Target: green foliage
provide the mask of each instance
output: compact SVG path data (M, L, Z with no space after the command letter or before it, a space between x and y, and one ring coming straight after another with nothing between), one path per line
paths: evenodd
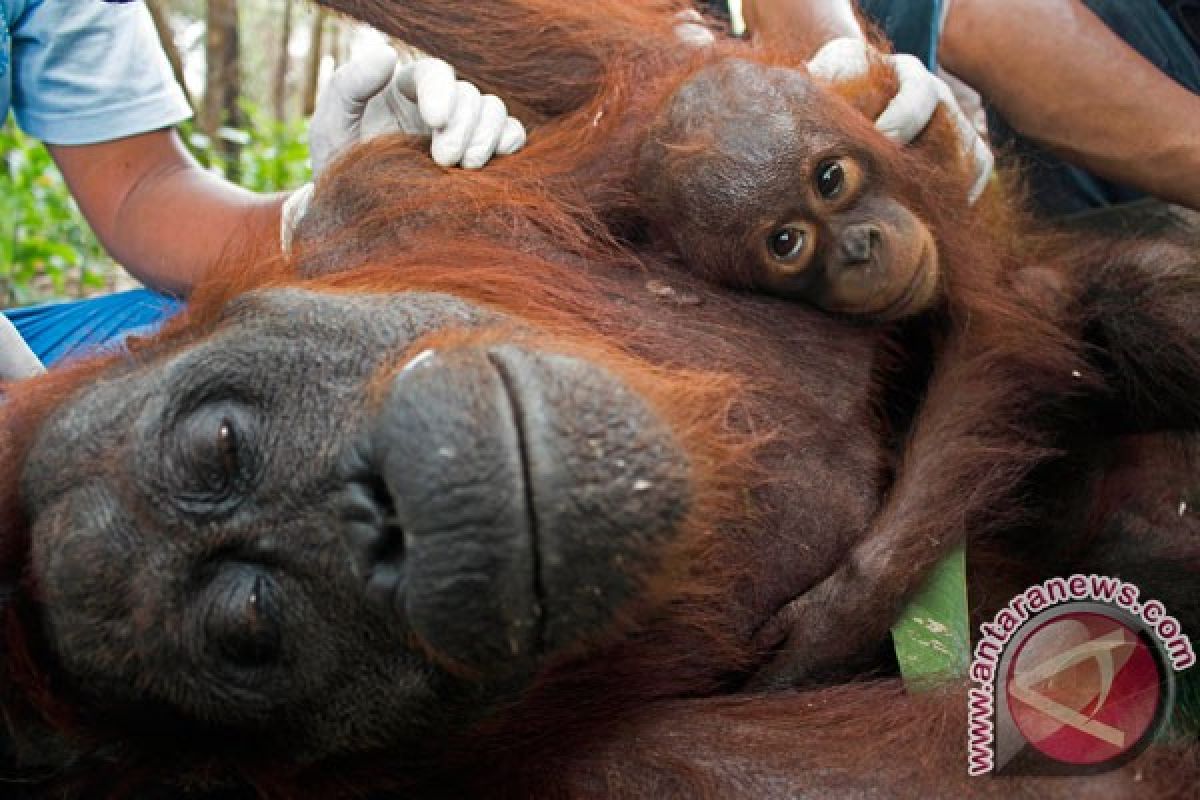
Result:
M190 149L200 163L248 189L258 192L276 192L298 187L310 178L307 141L307 122L300 120L280 122L254 104L242 103L244 126L240 129L222 128L219 136L236 146L236 162L231 163L218 143L198 131L194 122L190 121L181 126L181 132Z
M24 135L11 122L0 130L0 305L20 305L54 297L76 296L105 287L113 268L92 232L87 226L48 153L40 143Z
M19 131L11 121L0 130L0 307L91 295L111 287L118 268L107 256L83 218L44 146ZM306 122L279 122L249 104L243 108L246 124L243 130L225 130L221 136L236 142L236 163L229 163L211 140L196 131L194 123L185 123L179 131L198 161L207 168L236 179L239 184L254 191L271 192L294 188L309 180Z

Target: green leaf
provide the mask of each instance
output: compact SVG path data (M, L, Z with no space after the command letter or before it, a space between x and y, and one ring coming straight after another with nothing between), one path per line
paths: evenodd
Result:
M959 547L939 564L917 596L912 600L892 629L895 651L906 685L917 691L966 675L970 661L970 642L966 584L965 548Z

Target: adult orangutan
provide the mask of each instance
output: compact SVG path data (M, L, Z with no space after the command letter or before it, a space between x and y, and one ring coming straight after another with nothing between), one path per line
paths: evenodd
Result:
M3 409L0 499L4 601L4 776L19 793L74 797L195 793L330 797L386 792L422 796L757 796L836 793L1109 796L1186 791L1199 775L1193 746L1164 744L1124 770L1089 779L968 781L962 766L961 695L909 697L889 687L847 686L797 693L733 694L766 660L755 634L783 608L837 570L875 520L891 485L893 438L877 411L896 399L894 335L785 300L733 291L690 273L643 233L647 208L634 190L638 151L661 104L689 75L732 54L770 62L774 56L733 45L680 54L667 11L623 3L397 4L333 3L469 67L533 109L554 115L522 153L480 175L432 170L405 139L374 142L349 154L323 182L288 263L231 266L199 289L186 314L161 334L115 354L12 387ZM1061 421L1063 455L1025 483L1019 505L1004 485L986 514L1012 522L972 545L973 589L985 608L1038 576L1091 568L1135 577L1187 624L1197 621L1191 519L1155 516L1156 474L1186 461L1159 446L1154 470L1131 468L1107 404L1082 396L1069 410L1094 422L1089 431ZM1185 327L1196 276L1173 264L1171 275L1133 297L1115 280L1096 280L1088 307L1104 302L1136 342L1165 330L1185 355L1196 330ZM1106 347L1097 358L1131 358L1130 387L1195 383L1189 361L1172 373L1137 351ZM989 453L950 438L942 469L986 472ZM950 524L961 498L933 495L929 510ZM1027 536L1053 501L1057 538ZM1155 520L1156 537L1130 541L1141 517ZM889 422L902 427L911 413L895 405ZM1159 422L1138 406L1132 424ZM1050 471L1079 476L1064 487Z

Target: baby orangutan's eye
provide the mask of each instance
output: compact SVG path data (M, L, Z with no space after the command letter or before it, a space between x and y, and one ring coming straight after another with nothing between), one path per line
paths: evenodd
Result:
M804 230L790 225L773 231L768 238L768 247L772 255L780 261L789 261L794 259L804 252L806 243L806 234Z
M818 168L815 181L817 190L821 197L827 200L832 200L841 194L845 186L846 180L846 172L840 160L824 161Z

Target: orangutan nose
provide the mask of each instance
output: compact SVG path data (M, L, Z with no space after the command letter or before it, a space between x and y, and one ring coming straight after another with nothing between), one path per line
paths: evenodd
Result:
M857 224L846 227L842 232L840 249L843 263L847 265L853 265L866 263L870 261L874 252L882 242L882 232L875 224Z
M642 569L655 560L658 547L673 537L689 505L689 465L667 425L621 379L588 361L513 343L493 343L424 351L395 374L371 424L347 455L348 500L345 518L348 542L362 572L368 597L397 614L429 651L486 675L527 664L605 626L640 585Z

